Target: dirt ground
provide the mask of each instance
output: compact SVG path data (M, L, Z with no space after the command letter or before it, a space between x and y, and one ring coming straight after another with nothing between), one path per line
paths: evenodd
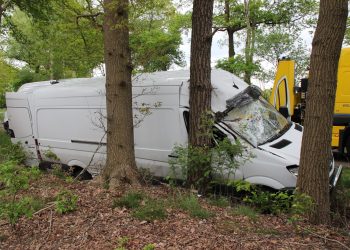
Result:
M45 175L35 182L26 192L43 198L49 203L62 188L69 189L79 196L77 211L63 215L59 214L52 208L46 209L30 218L22 218L16 226L4 225L0 226L0 249L36 249L118 249L121 239L126 239L122 249L142 249L148 244L153 244L154 249L346 249L350 244L349 229L339 229L322 226L313 226L303 222L289 223L286 215L277 216L260 214L254 219L238 214L233 214L231 207L221 208L209 205L205 200L200 200L203 206L212 212L213 216L207 219L192 218L187 212L171 207L166 207L167 218L163 220L156 220L151 222L141 221L133 217L130 210L123 208L112 208L112 200L121 196L122 192L109 192L93 181L86 182L68 183L52 175ZM159 200L166 199L174 195L174 190L165 185L142 187L142 192L148 196ZM0 220L0 225L5 222Z

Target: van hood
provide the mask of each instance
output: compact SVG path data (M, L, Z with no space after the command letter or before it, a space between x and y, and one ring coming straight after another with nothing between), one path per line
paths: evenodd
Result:
M299 165L301 148L302 136L303 135L302 131L302 127L293 123L287 131L281 136L275 140L258 146L258 148L262 149L286 160L288 165Z

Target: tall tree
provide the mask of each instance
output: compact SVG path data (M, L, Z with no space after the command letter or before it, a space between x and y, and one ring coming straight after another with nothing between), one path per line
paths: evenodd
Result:
M129 0L104 0L104 9L105 13L104 22L104 42L106 73L106 95L107 117L107 158L106 165L102 174L104 181L112 188L127 184L134 185L139 185L139 178L135 160L133 126L132 103L132 86L131 75L132 71L131 54L129 44L129 27L128 18Z
M190 67L190 105L189 128L189 140L190 146L203 148L204 150L209 147L211 143L211 139L207 132L208 128L203 120L207 118L208 114L211 110L211 93L212 89L211 84L211 55L212 33L212 20L214 0L208 0L204 1L200 0L194 0L193 4L192 25L191 50ZM201 178L203 177L209 166L202 166L202 168L192 168L189 165L189 182L194 184Z
M0 27L2 24L2 19L7 11L12 9L16 7L32 16L36 18L42 18L47 17L50 12L51 14L51 0L34 0L36 1L30 0L0 0Z
M265 28L268 30L275 26L293 28L293 33L297 27L302 26L307 22L309 22L315 12L316 0L290 0L272 1L250 0L219 0L218 12L215 16L215 28L220 31L226 31L228 35L228 59L219 60L217 67L226 69L245 78L246 82L250 83L253 75L259 72L259 62L255 59L257 50L256 48L259 44L257 35L259 34L261 29ZM241 32L236 36L239 43L239 37L245 37L245 44L243 56L235 51L234 37L237 32ZM286 30L286 33L291 33L291 30Z
M335 96L337 84L337 76L338 62L345 31L348 12L348 0L320 0L319 16L316 31L313 40L310 66L309 81L304 131L302 143L299 174L297 184L299 191L308 195L313 199L315 203L314 208L309 215L310 220L314 223L328 223L330 219L329 180L329 167L332 158L331 151L332 128Z

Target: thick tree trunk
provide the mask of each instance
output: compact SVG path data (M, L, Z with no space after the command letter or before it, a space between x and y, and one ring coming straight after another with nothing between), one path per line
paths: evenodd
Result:
M297 186L299 191L308 195L314 200L315 204L313 211L308 215L312 223L328 223L330 219L329 184L329 166L331 159L331 145L333 114L337 81L337 76L338 62L345 30L348 10L348 0L321 0L320 7L319 17L315 34L313 39L312 46L308 92L306 108L306 114L304 130L301 153L300 166Z
M132 104L132 89L131 74L132 68L129 44L128 11L129 0L104 0L105 15L104 24L104 36L106 75L106 95L107 117L107 162L102 174L105 182L108 183L110 188L114 188L126 184L135 185L139 185L139 179L135 161L133 127Z
M213 0L208 0L204 1L200 0L194 0L193 4L192 25L191 51L190 68L190 114L189 121L190 125L189 134L189 142L191 146L196 147L208 148L211 143L211 139L208 133L208 128L203 120L208 119L208 114L211 110L211 58L212 28ZM203 166L203 168L192 171L189 172L189 181L193 184L200 178L204 176L204 172L211 166Z

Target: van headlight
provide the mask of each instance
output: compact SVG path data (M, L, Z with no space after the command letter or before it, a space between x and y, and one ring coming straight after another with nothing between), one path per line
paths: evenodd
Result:
M292 166L288 166L286 167L288 171L297 177L298 176L298 172L299 166L297 165L290 165Z

